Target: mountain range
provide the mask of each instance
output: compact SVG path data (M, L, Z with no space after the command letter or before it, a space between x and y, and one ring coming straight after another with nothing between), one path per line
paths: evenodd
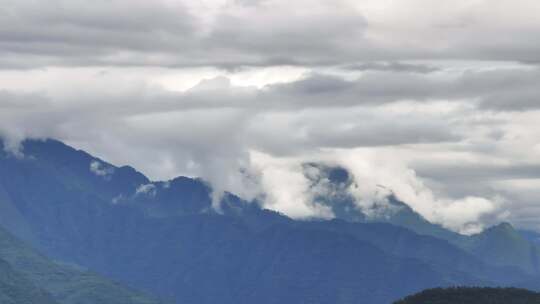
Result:
M0 247L1 290L11 290L14 298L22 290L29 290L23 296L42 297L51 303L154 303L135 289L172 303L371 303L387 303L427 288L463 285L488 286L514 286L540 290L540 250L533 232L517 231L508 223L502 223L473 236L461 235L429 222L392 194L387 197L396 211L381 217L368 216L355 206L354 199L343 190L353 181L345 169L325 164L305 164L313 187L322 183L333 190L316 198L318 203L327 205L337 217L332 220L311 219L299 221L263 208L257 201L248 202L231 193L223 195L220 212L212 209L212 186L201 179L180 177L167 181L152 181L130 166L117 167L103 160L54 140L28 140L23 143L21 157L7 152L0 143L0 224L6 231L0 230ZM118 301L91 300L96 295ZM28 256L27 262L18 262L14 257ZM66 273L61 282L54 283L59 273ZM72 297L88 300L63 300ZM74 296L65 293L75 290Z

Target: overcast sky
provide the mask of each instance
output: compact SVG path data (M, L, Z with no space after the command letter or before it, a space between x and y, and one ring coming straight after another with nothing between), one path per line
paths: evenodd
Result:
M151 0L48 0L0 0L0 132L14 152L23 138L57 138L118 165L130 164L154 179L164 180L179 175L200 176L210 181L217 191L231 191L249 199L266 194L265 206L295 217L333 217L328 211L313 203L301 165L310 160L342 165L352 172L359 187L352 190L359 200L380 199L378 185L383 185L428 219L460 232L471 233L504 219L520 227L540 229L540 11L540 2L533 0L467 0L445 1L419 0Z

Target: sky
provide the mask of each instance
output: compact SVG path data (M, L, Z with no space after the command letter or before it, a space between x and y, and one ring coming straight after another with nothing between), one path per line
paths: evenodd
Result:
M522 228L540 230L540 17L540 2L532 0L467 0L445 1L419 0L156 0L150 1L136 0L0 0L0 135L14 154L24 155L19 143L26 138L55 138L116 164L133 166L155 180L166 180L179 175L203 177L213 185L216 197L228 190L246 199L264 198L264 206L296 218L333 218L331 212L316 203L302 164L319 161L349 169L357 185L349 191L358 198L359 209L368 201L382 200L381 185L430 221L462 233L474 233L503 220Z

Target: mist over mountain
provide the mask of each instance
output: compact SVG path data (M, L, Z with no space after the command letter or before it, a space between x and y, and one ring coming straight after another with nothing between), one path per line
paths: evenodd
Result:
M387 304L399 301L427 302L501 300L534 301L540 289L540 39L540 0L481 0L434 1L430 0L101 0L0 0L0 304L253 304Z
M539 289L538 248L506 223L472 236L459 235L427 221L389 193L385 205L366 205L372 209L362 209L344 189L350 186L347 170L316 164L305 164L305 170L318 194L313 203L333 209L336 218L330 220L318 219L294 220L284 215L262 208L257 201L245 201L231 193L225 193L217 210L213 205L211 185L202 180L182 177L160 182L152 181L131 167L118 167L54 140L24 141L22 157L0 150L0 209L8 211L0 216L0 224L17 236L54 259L81 266L135 288L178 303L251 303L255 301L263 303L357 303L359 298L368 303L387 303L426 288L462 285L489 286L518 286Z
M384 186L380 185L382 199L365 203L359 202L351 193L350 188L355 186L349 172L345 168L328 166L323 164L306 164L306 171L311 171L312 179L312 186L318 194L315 198L315 203L321 204L330 208L337 218L350 222L368 223L373 222L387 223L409 229L421 235L427 235L446 240L456 246L494 265L519 267L522 271L530 273L538 273L539 251L537 238L534 232L520 232L516 230L508 223L504 222L489 228L482 232L468 236L461 235L429 222L409 207L406 203L399 201L392 192L387 190ZM313 175L314 170L318 173Z

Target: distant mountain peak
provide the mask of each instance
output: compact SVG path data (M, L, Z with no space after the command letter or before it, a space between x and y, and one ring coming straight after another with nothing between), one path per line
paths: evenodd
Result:
M310 182L310 188L314 193L314 202L330 208L337 219L341 219L350 222L384 222L410 229L420 234L430 235L450 239L457 238L456 233L446 230L441 226L428 221L395 195L392 190L384 185L378 184L376 189L380 191L380 200L359 204L359 198L353 195L351 189L359 186L355 182L350 172L345 168L339 165L324 163L317 163L311 162L303 165L304 173L306 177Z
M494 228L510 231L515 231L514 227L508 222L503 222L499 224L494 226Z
M482 233L498 233L498 234L502 233L513 236L520 237L519 233L518 232L510 223L506 222L502 222L487 229Z

